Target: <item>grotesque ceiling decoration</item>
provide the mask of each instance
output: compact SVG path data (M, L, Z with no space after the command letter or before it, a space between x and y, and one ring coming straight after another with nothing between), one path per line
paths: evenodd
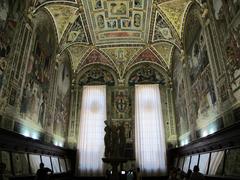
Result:
M158 6L159 8L162 12L170 21L176 30L180 38L182 37L183 24L184 20L184 15L185 15L188 8L191 3L191 1L189 0L171 0L173 1L169 1L159 4Z
M74 72L75 72L79 64L79 62L80 64L83 58L89 51L90 47L88 46L83 45L79 44L75 44L73 45L68 47L68 51L70 52L71 56L72 64L72 68Z
M175 42L178 37L174 36L173 28L172 30L160 13L157 13L156 16L155 20L155 24L153 39L153 40L151 41L156 42L163 40L168 41Z
M143 61L157 63L168 71L171 67L172 55L174 50L182 48L183 41L182 38L186 16L192 0L75 0L60 0L56 1L48 0L41 0L36 10L43 9L47 10L52 17L56 28L56 32L59 44L59 52L68 51L70 54L73 73L76 72L89 63L97 63L106 64L116 70L121 80L129 68L135 64Z
M58 41L60 42L63 35L66 29L69 24L70 23L74 22L77 17L77 12L78 8L71 6L64 5L60 4L50 4L44 7L50 12L50 13L53 17L56 26L58 37Z
M82 0L83 5L90 29L91 36L94 44L108 44L131 43L146 43L148 39L150 18L151 18L152 0L131 0L133 1L125 0L90 0Z
M165 65L163 63L161 58L160 58L156 55L154 53L150 48L146 48L143 52L129 64L128 69L130 69L133 65L144 62L150 62L160 66L164 68Z
M86 66L92 64L100 64L108 66L115 70L113 63L105 56L97 50L95 49L94 48L80 64L79 67L80 70Z
M66 41L65 39L66 44L70 44L72 43L79 42L84 44L88 44L89 41L88 40L86 33L85 28L82 22L82 17L79 15L71 27L69 33L68 31L68 35L66 37Z
M115 48L101 48L102 53L103 52L112 60L115 67L116 68L120 78L122 79L126 69L129 63L133 58L142 48L143 47L117 47L119 48L113 47Z
M153 47L159 55L160 56L161 56L163 60L164 60L168 67L169 68L171 64L171 57L172 57L171 55L174 48L174 45L166 42L160 42L155 44L154 43Z

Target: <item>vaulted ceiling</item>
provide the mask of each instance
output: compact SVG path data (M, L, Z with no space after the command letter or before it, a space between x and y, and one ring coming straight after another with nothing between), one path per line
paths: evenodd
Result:
M132 66L134 62L139 62L142 58L146 61L153 61L162 67L167 70L171 68L173 50L182 48L183 32L185 23L186 15L192 3L192 0L75 0L60 0L56 1L48 0L41 0L38 6L34 11L44 10L50 14L55 26L59 47L59 53L66 51L70 54L73 72L79 71L90 56L101 57L108 65L113 66L121 79L128 69ZM90 60L94 62L94 58Z

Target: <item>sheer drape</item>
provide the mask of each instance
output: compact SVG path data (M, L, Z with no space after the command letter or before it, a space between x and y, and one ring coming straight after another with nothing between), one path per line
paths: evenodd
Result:
M106 86L99 85L97 86L83 86L82 101L80 120L79 138L78 143L78 175L94 175L101 174L103 170L103 164L102 159L104 155L104 122L106 119Z
M215 152L211 154L211 159L210 163L209 170L208 174L211 175L217 175L217 172L220 166L222 161L223 161L224 153L224 151L218 151L220 152Z
M166 173L166 149L164 127L162 113L162 109L161 104L159 86L157 85L136 85L135 88L135 142L136 162L140 169L147 174L152 175L162 173Z

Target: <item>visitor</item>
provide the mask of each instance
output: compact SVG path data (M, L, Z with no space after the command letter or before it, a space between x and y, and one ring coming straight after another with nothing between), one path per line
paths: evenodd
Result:
M0 180L8 180L8 177L6 171L6 164L1 162L0 165Z
M135 175L136 179L135 177L136 180L141 180L142 179L141 176L140 168L139 167L136 169Z
M177 173L177 172L176 168L173 167L170 169L169 176L168 180L176 180L177 178L176 179Z
M204 176L202 176L204 175L199 172L199 168L196 164L193 169L193 174L192 172L190 180L205 180Z
M36 175L36 179L34 180L48 180L49 178L49 173L52 174L53 173L51 169L47 168L44 167L44 163L40 163L40 169L38 169Z
M110 180L111 171L108 169L106 171L105 178L106 180Z
M190 180L192 172L192 170L190 168L184 178L184 180Z

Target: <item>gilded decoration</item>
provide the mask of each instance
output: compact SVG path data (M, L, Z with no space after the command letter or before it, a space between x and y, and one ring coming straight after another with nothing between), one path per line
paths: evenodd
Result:
M106 65L112 68L113 69L115 69L114 66L110 60L105 56L97 50L95 49L94 48L80 64L79 69L81 69L86 66L92 64L99 64Z
M129 64L128 68L130 68L136 64L144 62L149 62L157 64L163 67L165 66L162 63L161 59L160 59L148 48L146 49L136 58Z
M171 63L171 55L174 48L174 45L171 44L167 42L159 42L161 43L154 44L153 47L156 51L162 58L164 60L168 67L170 67Z
M158 6L159 8L162 12L169 20L172 24L176 30L180 38L181 38L182 34L183 27L184 21L184 16L188 7L191 3L191 1L189 0L171 0L173 1L169 1L159 4Z
M87 46L86 46L79 44L75 44L73 45L72 45L67 48L71 55L72 65L73 72L74 70L75 72L79 64L84 56L85 55L86 55L90 48Z
M86 33L85 28L82 21L82 17L80 16L79 15L71 27L69 32L66 38L67 38L66 40L67 44L72 43L78 42L88 44L88 39Z
M45 7L49 12L52 16L54 20L55 25L57 30L58 37L58 41L60 42L63 35L65 31L69 24L71 24L76 20L77 16L77 12L78 8L69 5L57 4L48 4L50 5L46 5Z
M159 13L157 13L156 16L155 21L155 25L153 37L153 42L163 40L171 41L175 41L175 40L172 30L167 23L163 16Z
M125 72L126 68L131 60L135 57L142 48L140 47L118 47L114 48L102 48L101 51L103 51L113 62L115 66L120 77L122 78Z
M129 79L129 84L131 85L145 83L154 83L165 84L165 78L157 71L149 65L145 65L138 69L134 72L132 74Z
M85 85L101 84L114 85L114 79L111 73L105 70L100 66L98 67L94 67L92 68L88 71L83 74L78 82L80 86L81 85Z

